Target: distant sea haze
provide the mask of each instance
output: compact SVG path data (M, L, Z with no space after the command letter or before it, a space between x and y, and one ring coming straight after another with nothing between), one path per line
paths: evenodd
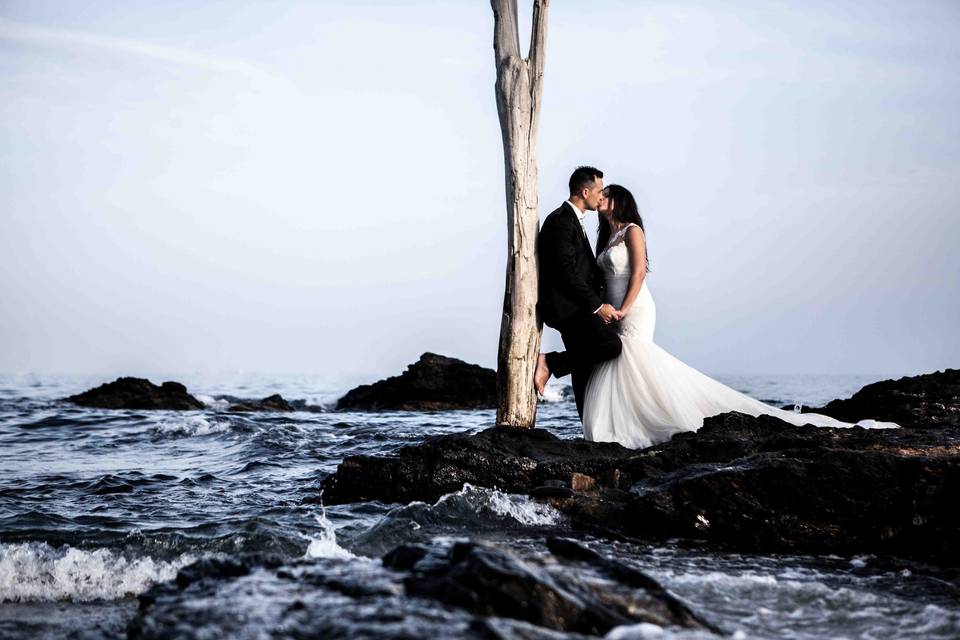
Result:
M258 373L224 374L219 376L188 374L141 375L136 372L125 372L115 375L85 374L39 374L30 373L0 374L0 397L48 398L69 396L112 380L120 375L131 375L148 378L157 384L168 379L184 383L192 394L212 408L224 408L229 402L223 397L260 398L279 393L289 401L300 401L309 406L331 406L353 386L376 381L364 380L335 381L325 377L300 374L264 374ZM799 404L806 406L821 406L833 399L848 397L865 385L889 377L871 374L707 374L752 397L773 405ZM552 379L548 386L545 402L573 402L569 392L569 377L558 380Z

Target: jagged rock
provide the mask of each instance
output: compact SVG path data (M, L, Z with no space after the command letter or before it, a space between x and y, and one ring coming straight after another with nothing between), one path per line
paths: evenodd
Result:
M552 567L533 558L521 558L513 553L490 545L473 542L457 542L443 556L429 555L412 565L404 582L407 595L432 599L487 617L516 619L551 629L601 636L616 626L646 622L662 626L679 626L717 632L716 628L698 617L652 578L635 569L606 558L571 540L551 539L548 544L555 557ZM419 554L424 549L415 547L416 554L394 550L384 560Z
M289 403L279 394L275 394L257 401L253 400L245 400L232 405L228 409L228 411L243 412L286 412L295 410L293 406Z
M846 421L853 422L868 418L895 422L903 427L938 425L960 425L960 369L947 369L940 372L877 382L864 387L850 398L834 400L820 408L803 408L805 412L821 413Z
M163 382L161 386L154 385L149 380L131 377L121 377L114 381L104 384L80 394L66 398L67 401L86 407L113 409L152 410L191 410L204 409L205 405L187 392L186 387L180 383L171 381Z
M403 374L368 385L362 385L351 390L338 401L336 410L397 410L434 411L456 409L496 408L496 371L432 353L424 353L416 363L410 365Z
M420 444L402 448L395 457L353 456L345 458L334 475L328 476L323 484L323 502L330 505L369 500L406 503L415 500L434 502L445 494L460 490L465 483L513 492L527 492L551 479L570 479L575 471L594 477L618 461L628 459L636 453L615 443L591 443L580 440L563 440L542 429L523 429L508 427L493 427L474 435L458 434L429 438Z

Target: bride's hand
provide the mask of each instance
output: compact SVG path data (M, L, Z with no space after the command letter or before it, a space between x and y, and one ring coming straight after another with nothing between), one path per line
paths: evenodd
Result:
M616 310L616 321L619 321L623 319L623 318L627 316L629 309L620 309Z

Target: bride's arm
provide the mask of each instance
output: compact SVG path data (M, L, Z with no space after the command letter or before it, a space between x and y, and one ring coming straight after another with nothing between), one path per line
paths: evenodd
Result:
M623 316L628 314L640 291L646 274L646 257L645 240L643 232L638 226L632 226L627 231L625 241L627 246L631 269L631 276L627 291L622 303L620 311Z

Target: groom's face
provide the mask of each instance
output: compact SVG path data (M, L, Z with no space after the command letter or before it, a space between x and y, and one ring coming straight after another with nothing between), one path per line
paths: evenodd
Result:
M601 178L595 178L593 186L585 191L584 199L588 210L596 211L598 209L601 199L603 196L603 182Z

